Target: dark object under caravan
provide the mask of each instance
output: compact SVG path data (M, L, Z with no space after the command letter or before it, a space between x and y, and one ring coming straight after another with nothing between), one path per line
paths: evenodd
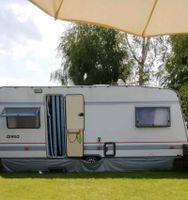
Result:
M183 161L184 169L187 170L188 170L188 144L184 144L183 147Z
M48 134L47 132L48 142L48 157L61 157L65 155L65 137L64 118L64 100L63 96L59 95L50 95L46 96L46 100L47 120L47 128Z

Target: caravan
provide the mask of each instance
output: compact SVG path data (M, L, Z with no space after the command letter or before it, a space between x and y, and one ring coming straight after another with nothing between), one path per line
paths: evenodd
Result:
M183 156L183 144L187 144L187 133L178 98L174 91L167 89L138 87L94 86L76 86L72 87L0 87L0 157L4 168L13 170L20 168L14 164L19 162L23 164L25 170L45 168L63 166L67 164L66 162L77 162L82 163L80 165L89 163L90 168L100 162L95 169L101 171L110 170L109 165L115 165L111 169L119 168L117 160L119 159L119 167L122 171L132 162L134 162L134 167L131 163L130 168L141 166L146 169L149 166L158 167L157 162L162 166L166 162L171 163L168 167L172 165L174 159ZM80 171L80 169L76 169L69 163L68 171ZM143 166L143 160L147 163Z

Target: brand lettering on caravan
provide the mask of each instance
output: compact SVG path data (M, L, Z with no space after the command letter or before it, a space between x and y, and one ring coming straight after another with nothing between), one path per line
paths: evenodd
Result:
M10 139L11 138L16 138L14 139L20 138L20 135L7 135L6 138Z

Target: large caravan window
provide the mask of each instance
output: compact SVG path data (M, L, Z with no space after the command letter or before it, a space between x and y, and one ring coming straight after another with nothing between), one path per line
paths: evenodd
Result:
M137 107L135 108L136 122L136 127L169 127L170 125L170 108L168 107Z
M40 108L31 107L31 108L26 107L18 108L7 107L6 109L5 107L1 115L2 117L6 117L7 121L7 127L11 129L28 128L39 128L40 126Z

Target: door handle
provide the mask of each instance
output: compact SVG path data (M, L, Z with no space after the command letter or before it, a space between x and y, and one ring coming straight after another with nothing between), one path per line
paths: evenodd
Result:
M83 117L84 115L84 113L79 113L78 115L79 117Z

